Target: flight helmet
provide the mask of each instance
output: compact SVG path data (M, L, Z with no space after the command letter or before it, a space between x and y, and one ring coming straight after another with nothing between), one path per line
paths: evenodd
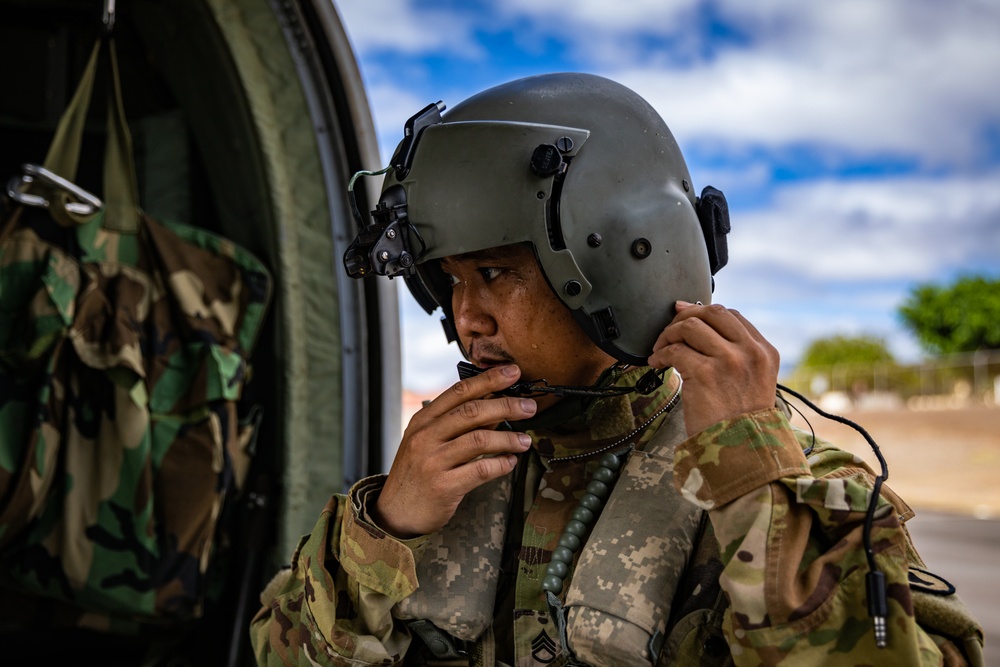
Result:
M728 208L721 192L709 187L696 197L683 156L670 130L650 104L629 88L598 75L561 73L524 78L482 91L446 112L443 103L431 104L407 121L402 138L384 178L380 201L343 260L350 276L399 275L428 314L441 307L448 338L456 339L451 307L451 285L438 264L443 257L529 241L551 289L573 314L587 335L603 350L623 362L644 366L659 333L673 319L675 300L710 303L715 272L727 262Z

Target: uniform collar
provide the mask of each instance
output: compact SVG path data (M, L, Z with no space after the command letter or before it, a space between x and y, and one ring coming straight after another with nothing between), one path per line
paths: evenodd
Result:
M525 432L532 437L533 446L543 460L583 454L603 448L626 435L648 420L675 393L680 380L671 369L665 376L663 384L649 395L633 394L602 398L566 398L533 419L510 424L512 429ZM649 367L612 367L601 376L596 386L633 386L648 371ZM649 435L656 429L648 429ZM646 432L640 435L649 437Z

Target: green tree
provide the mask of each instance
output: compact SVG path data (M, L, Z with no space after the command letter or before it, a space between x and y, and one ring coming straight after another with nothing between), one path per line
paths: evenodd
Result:
M824 378L835 387L853 391L865 391L874 388L874 371L877 366L887 370L896 368L895 359L882 339L872 336L855 336L835 335L812 341L803 354L795 371L792 382L802 390L821 393L831 386L825 383L819 386L813 384L817 378Z
M871 365L884 362L894 363L894 357L883 340L873 336L853 336L835 335L835 336L814 340L804 352L799 364L800 369L827 368L837 365Z
M958 279L950 286L927 284L918 285L912 291L910 297L898 308L898 313L905 327L913 333L922 347L932 353L943 354L974 351L980 349L1000 349L1000 279L992 279L982 276L966 276Z

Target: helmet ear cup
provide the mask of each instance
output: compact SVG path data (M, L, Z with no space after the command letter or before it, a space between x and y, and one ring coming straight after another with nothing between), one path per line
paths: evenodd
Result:
M728 206L725 196L721 191L711 186L706 186L697 200L695 207L705 240L708 253L710 270L713 276L728 263L728 249L727 236L731 229Z

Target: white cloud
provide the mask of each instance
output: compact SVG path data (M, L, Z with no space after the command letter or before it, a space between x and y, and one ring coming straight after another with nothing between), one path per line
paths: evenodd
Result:
M571 30L586 37L584 27L590 31L613 32L630 32L658 27L664 28L678 25L682 18L691 13L699 4L699 0L676 0L670 3L659 0L632 0L628 2L610 3L605 0L577 0L570 4L563 0L509 0L495 5L500 14L530 18L537 24L547 26L552 33L568 38L574 34Z
M337 0L336 4L354 48L363 57L382 50L410 54L446 54L462 57L482 57L486 54L473 37L473 29L476 18L467 11L453 11L416 5L412 0Z
M402 139L404 123L411 116L428 104L431 101L420 97L412 89L401 86L382 77L377 83L374 82L366 86L370 106L372 110L383 164L387 164L398 142Z
M636 37L653 35L670 41L672 51L676 54L696 53L703 38L695 31L683 29L692 24L692 18L700 4L700 0L677 0L670 2L659 0L634 0L627 2L610 3L605 0L580 0L571 4L560 0L510 0L495 4L500 19L517 25L523 34L522 43L528 44L554 38L563 43L570 56L590 68L620 65L646 60L649 45Z
M941 178L912 177L871 181L837 181L803 182L785 186L778 190L772 208L736 216L730 240L730 254L735 267L781 267L799 278L855 284L866 280L902 280L913 281L934 279L967 265L971 269L994 265L1000 242L1000 171L976 178L949 177Z
M784 3L770 16L779 18L776 28L763 29L762 39L747 50L729 50L718 59L681 76L672 98L691 102L679 111L682 125L701 135L720 136L731 140L769 143L822 142L860 153L886 151L920 156L935 162L963 162L978 156L982 124L1000 119L1000 97L995 86L983 85L994 77L1000 62L1000 45L995 28L1000 22L1000 6L971 2L947 3L899 0L892 2ZM661 84L672 75L660 73ZM759 15L752 25L766 23ZM731 8L752 6L733 2Z
M829 180L785 185L777 190L771 206L751 212L735 208L730 242L730 264L718 274L715 300L742 311L781 352L786 366L795 362L810 341L835 334L882 336L900 360L916 360L920 352L913 337L903 329L895 313L917 282L945 283L966 270L997 275L1000 244L1000 171L974 178L953 176L940 178L912 177L851 182Z
M965 163L981 157L983 124L1000 122L1000 92L992 83L1000 66L1000 44L995 27L1000 23L1000 5L980 0L958 0L946 3L935 0L845 0L834 3L802 3L779 0L751 4L735 0L713 4L722 20L744 36L744 41L721 40L696 21L708 11L706 3L694 0L672 3L647 0L619 4L590 0L569 4L555 0L517 0L444 10L401 0L345 0L339 4L362 56L382 49L404 54L426 54L474 60L490 57L476 41L476 31L510 31L521 36L525 51L542 40L560 40L582 69L603 73L635 89L656 105L683 142L696 139L775 147L796 143L822 144L857 154L889 153L914 156L935 164ZM418 86L426 81L424 64L413 64ZM411 73L396 72L396 83L404 86Z
M682 142L697 140L776 147L799 143L831 146L857 155L886 153L918 157L932 164L961 164L982 158L983 127L1000 121L1000 92L985 82L995 78L1000 61L1000 39L972 49L962 43L965 38L976 44L976 35L955 35L944 43L925 44L915 39L900 42L896 50L865 49L864 59L835 48L792 51L764 47L748 51L731 51L710 62L685 70L640 65L605 72L609 76L638 91L659 110ZM850 44L849 35L840 36Z

